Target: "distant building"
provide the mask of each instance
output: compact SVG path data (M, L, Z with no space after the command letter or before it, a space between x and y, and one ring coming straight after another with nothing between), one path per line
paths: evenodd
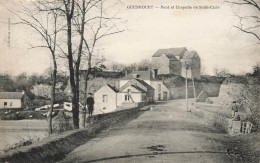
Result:
M158 74L172 74L179 75L185 77L186 75L186 68L185 63L189 62L190 68L189 66L188 76L190 79L191 75L190 71L191 72L194 78L200 78L200 64L201 66L200 58L197 52L195 51L187 51L186 46L181 48L159 49L155 53L152 57L152 65L158 70ZM191 67L191 71L190 70Z
M164 100L168 100L170 96L169 91L169 89L164 85L163 81L157 79L157 71L155 70L153 71L135 71L129 74L120 80L120 85L121 87L125 84L130 80L135 78L141 80L142 80L152 87L154 90L154 95L153 100L157 101Z
M25 92L0 92L0 109L3 109L22 108L22 100L24 93Z

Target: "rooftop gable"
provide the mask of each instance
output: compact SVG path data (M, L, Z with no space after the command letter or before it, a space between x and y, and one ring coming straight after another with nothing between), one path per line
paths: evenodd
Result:
M184 54L186 50L187 51L186 47L182 47L180 48L176 48L162 49L158 49L152 57L159 57L163 55L164 53L169 59L174 60L179 60L175 57L178 56L180 56L177 58L181 59Z
M198 55L196 51L185 51L184 56L183 54L183 59L192 59L198 57Z
M134 83L138 83L147 90L144 91L153 90L155 89L152 87L144 81L139 79L132 79L130 80L118 90L121 92L122 91L129 86L133 85L140 88L140 86L138 86L138 84L136 84ZM141 89L145 90L142 88L141 88Z
M106 85L105 85L100 88L96 91L95 92L95 93L99 91L103 88L106 87L110 88L113 92L117 93L119 91L117 89L112 86L108 84Z
M131 86L126 87L122 90L121 91L122 93L125 89L126 91L126 88L132 87L133 88L139 92L144 93L146 93L146 91L139 87L134 85L129 85Z

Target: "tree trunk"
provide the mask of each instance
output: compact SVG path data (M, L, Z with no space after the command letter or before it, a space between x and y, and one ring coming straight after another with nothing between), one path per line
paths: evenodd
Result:
M54 68L53 66L52 81L53 79L51 94L51 106L49 112L49 119L48 117L49 125L48 123L49 134L52 134L53 133L52 124L52 116L53 108L55 101L55 93L56 81L57 69L57 65L56 61L55 56L56 55L52 54L53 58L53 64Z
M87 81L88 83L88 79L89 69L85 77L84 78L84 89L83 100L84 102L83 103L82 118L82 125L85 129L86 116L87 108L86 109L87 99L87 91L88 85Z
M70 82L72 94L72 105L73 123L73 127L74 129L78 129L79 127L79 110L77 94L78 94L77 91L78 89L76 88L75 79L75 74L73 64L74 64L72 48L72 28L71 30L72 22L72 14L67 13L67 36L68 54L68 60L69 64ZM75 1L71 2L74 3L74 2ZM73 3L72 5L74 5Z

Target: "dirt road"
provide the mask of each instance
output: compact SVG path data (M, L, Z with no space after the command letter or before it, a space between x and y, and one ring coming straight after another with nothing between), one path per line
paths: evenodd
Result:
M170 162L192 162L209 163L214 162L218 163L231 162L241 162L238 160L234 160L226 154L226 147L224 143L228 136L218 131L208 124L191 113L186 111L184 100L177 100L154 106L151 110L149 110L144 112L134 120L115 125L97 135L97 137L89 141L85 144L77 148L66 156L66 158L59 162L115 162L119 163L126 162Z

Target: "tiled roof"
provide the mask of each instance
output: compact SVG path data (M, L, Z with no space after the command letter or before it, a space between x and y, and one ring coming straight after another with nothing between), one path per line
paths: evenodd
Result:
M176 48L162 49L158 49L152 57L159 57L164 54L170 59L175 60L179 60L175 57L177 56L181 56L183 55L185 51L187 51L186 47L182 47L180 48Z
M133 74L136 74L140 76L138 78L142 80L153 80L153 77L151 71L134 71L132 72L123 78L121 79L124 80L129 80L133 79Z
M133 87L143 93L146 93L146 91L139 87L134 85L130 85Z
M23 93L21 92L0 92L0 99L21 99L23 95Z
M119 91L123 91L126 87L133 85L132 83L135 81L139 82L140 84L147 88L147 90L152 90L150 89L154 90L154 88L152 87L144 81L139 79L132 79L130 80L125 84L121 87Z
M186 51L183 56L183 59L190 59L198 57L198 55L196 51Z
M136 80L146 87L146 88L154 90L154 88L152 87L144 81L139 79L134 79Z

